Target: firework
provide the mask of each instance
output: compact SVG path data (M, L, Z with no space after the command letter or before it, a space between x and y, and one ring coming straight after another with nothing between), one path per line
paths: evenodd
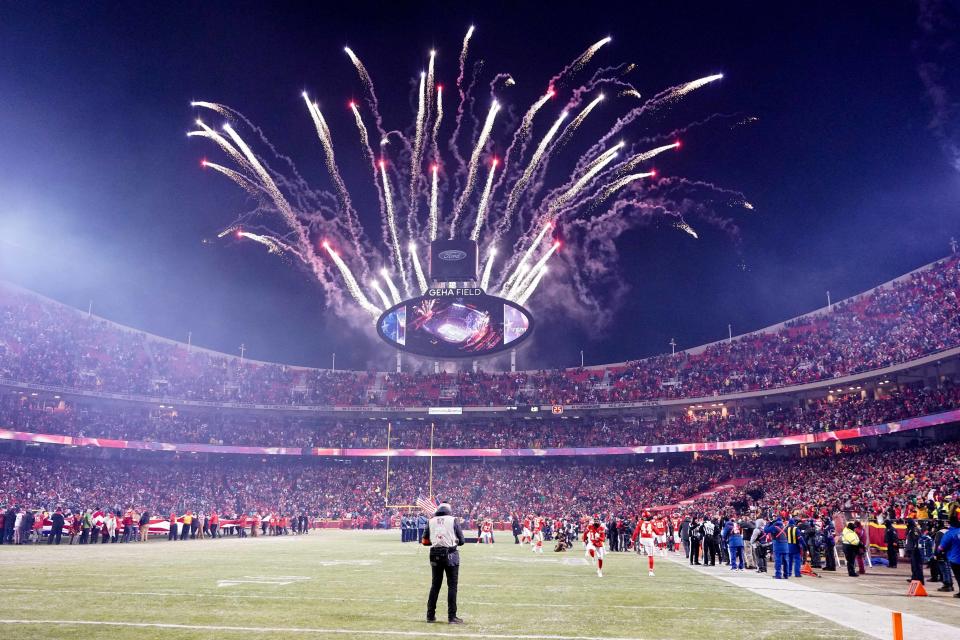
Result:
M525 305L530 297L534 292L547 272L547 266L542 266L537 272L533 279L520 297L515 300L521 306Z
M377 280L372 280L370 284L371 288L373 288L380 298L382 304L385 309L390 308L392 304L389 298Z
M492 246L488 250L487 257L481 280L480 287L481 289L486 290L489 285L489 283L492 271L492 267L496 253L496 249Z
M517 204L520 195L532 176L552 139L568 116L568 112L564 110L545 135L537 147L528 164L524 172L515 184L507 200L507 206L504 214L506 218L510 217Z
M438 166L434 164L431 171L432 175L430 203L430 210L428 228L429 240L434 241L437 237L439 213L438 208Z
M258 128L234 108L215 102L195 101L190 104L225 120L222 133L199 120L187 136L210 140L230 162L205 161L201 163L241 187L256 203L228 232L266 247L271 253L292 255L306 264L341 309L341 287L367 315L382 312L359 286L353 269L368 285L370 296L385 308L429 287L418 250L449 227L449 238L467 237L487 247L480 286L525 305L544 280L549 260L564 260L569 282L551 281L551 287L572 287L575 295L593 310L603 308L604 278L615 277L615 239L627 229L656 216L669 217L673 226L696 238L698 234L684 218L730 230L736 227L702 201L753 209L742 194L702 181L671 177L640 187L638 182L657 174L638 168L660 154L679 147L679 142L643 149L643 141L670 139L692 126L705 126L719 115L674 127L671 134L642 133L643 138L630 140L630 126L654 112L659 123L667 107L723 76L715 74L666 88L645 101L626 77L633 65L601 67L579 86L567 87L611 38L596 41L545 83L548 89L524 109L510 104L510 113L523 114L509 127L500 122L501 100L492 100L484 115L478 93L487 87L496 92L515 83L510 73L483 74L482 61L467 65L475 28L470 27L462 41L456 83L459 98L449 139L442 145L444 106L435 50L412 90L413 122L404 129L386 129L373 82L366 67L348 46L344 49L360 80L369 116L352 100L349 105L362 156L368 164L379 207L382 243L374 242L352 201L351 191L340 172L332 130L336 119L329 120L304 91L303 98L320 144L330 190L312 189L287 157L279 154ZM592 112L609 119L601 135L577 151L570 142ZM596 110L609 92L633 99L620 114ZM482 186L477 175L485 155L495 148L507 149L500 158L491 158ZM560 153L569 173L557 179L549 167L561 163ZM570 94L564 106L556 109L551 102L560 90ZM534 137L540 113L550 122L538 139ZM572 242L561 255L553 231ZM417 213L424 205L429 211L427 222L421 226ZM494 271L496 246L508 247ZM324 256L316 254L314 241L323 236ZM371 140L367 125L374 127L379 145ZM429 177L422 174L424 160L430 163ZM373 273L370 263L389 267ZM343 253L333 250L330 241L342 246Z
M328 242L324 241L322 246L328 252L341 274L349 292L361 307L375 317L381 313L381 309L369 302L367 298L360 288L352 272L348 266L334 249L330 246Z
M545 266L548 261L561 246L560 242L556 240L551 246L526 274L518 277L511 293L513 297L520 295L525 292L532 279L536 277Z
M400 249L400 245L395 216L392 196L385 162L381 160L380 165L385 203L387 216L387 224L392 250L403 282L406 282L406 277L403 258Z
M450 239L454 238L456 234L456 227L463 208L470 196L473 190L479 157L485 146L491 132L495 118L500 109L499 102L493 101L475 146L468 165L466 183L453 213L453 218L450 224Z
M416 278L421 294L427 290L427 282L418 255L416 245L414 242L410 242L408 247Z
M470 238L475 241L478 239L484 222L492 188L494 176L498 162L495 157L491 162L487 180L478 206L475 224L472 232Z
M392 279L388 270L385 267L380 273L386 284L392 299L395 304L401 302L401 297L398 289Z

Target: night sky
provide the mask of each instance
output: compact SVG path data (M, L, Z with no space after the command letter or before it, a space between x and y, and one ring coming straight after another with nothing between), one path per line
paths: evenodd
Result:
M0 277L70 304L111 319L169 337L232 353L245 342L248 357L327 367L335 350L338 367L389 367L392 353L327 311L323 292L306 273L250 244L215 238L248 205L237 187L198 165L213 149L185 136L196 113L188 104L194 98L223 102L244 111L319 188L328 185L319 146L299 94L306 88L322 102L339 146L355 144L347 100L364 96L342 47L348 44L361 56L377 85L388 126L406 127L411 120L411 86L436 46L440 80L452 86L461 39L470 23L476 26L470 56L485 59L487 72L508 71L518 80L514 103L524 110L553 74L590 44L609 34L614 40L595 59L596 64L638 63L633 81L646 95L687 80L722 71L724 80L691 96L689 120L719 112L730 116L685 138L682 152L662 162L664 171L742 191L756 210L724 210L739 226L739 240L708 231L698 241L669 228L639 227L620 238L620 269L631 290L605 330L552 313L541 319L532 346L520 356L520 367L573 366L583 348L588 365L666 352L673 336L681 349L721 338L769 325L824 305L827 289L835 302L947 254L951 235L960 238L960 166L950 134L959 130L960 48L948 67L951 33L918 26L919 5L907 2L721 3L554 3L548 12L541 3L382 3L221 3L110 3L4 3L0 8ZM347 160L343 173L354 194L369 190L366 169ZM955 2L938 9L956 20ZM759 119L748 126L731 126L747 116Z

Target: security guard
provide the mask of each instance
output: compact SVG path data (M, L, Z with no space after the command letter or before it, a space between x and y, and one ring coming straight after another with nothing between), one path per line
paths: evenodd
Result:
M428 599L427 622L436 622L436 605L445 574L446 575L448 591L447 605L448 611L448 623L453 624L462 624L463 620L457 617L457 591L460 560L458 547L463 545L465 540L458 520L451 515L451 506L445 502L439 505L434 517L429 520L428 527L423 533L422 544L430 547L429 557L432 570L432 581Z

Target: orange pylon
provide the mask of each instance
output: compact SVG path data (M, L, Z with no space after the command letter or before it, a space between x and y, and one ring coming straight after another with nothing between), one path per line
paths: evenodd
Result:
M801 570L801 575L811 576L815 577L819 577L819 574L815 573L812 568L808 560L802 565Z
M907 596L922 597L928 596L923 584L917 580L912 580L908 589Z

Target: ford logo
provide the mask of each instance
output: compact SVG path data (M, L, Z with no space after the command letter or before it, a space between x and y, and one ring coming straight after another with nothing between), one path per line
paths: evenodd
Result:
M467 257L467 252L460 250L452 249L450 250L446 250L439 253L438 256L441 260L448 261L457 261L462 260Z

